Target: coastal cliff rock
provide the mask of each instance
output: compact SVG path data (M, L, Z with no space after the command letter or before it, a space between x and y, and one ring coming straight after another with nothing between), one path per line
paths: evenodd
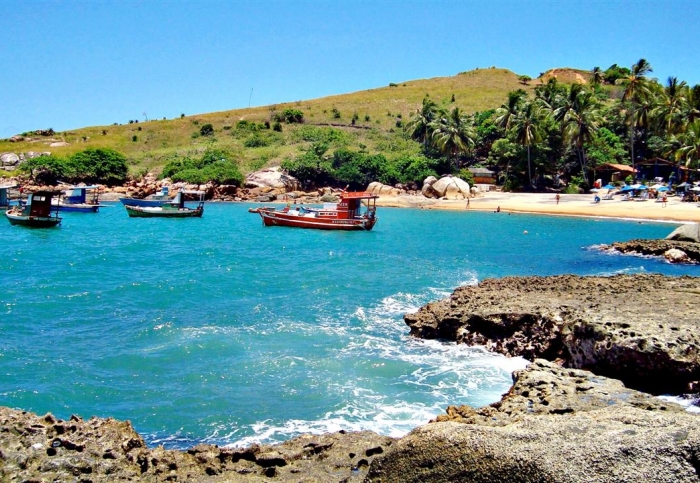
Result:
M7 482L54 481L99 482L125 482L130 481L153 482L257 482L264 481L295 482L302 481L325 482L361 482L374 458L387 450L395 440L368 432L347 433L341 432L322 435L304 435L278 445L255 445L245 449L225 448L209 445L198 445L186 451L166 450L161 447L149 449L130 423L108 419L92 418L86 421L76 416L64 421L49 414L42 416L6 408L0 408L0 481Z
M434 422L416 429L393 445L371 465L366 481L373 483L412 482L482 482L538 482L545 483L610 482L615 481L698 482L700 435L697 425L699 416L684 412L680 406L626 388L618 381L601 377L586 371L566 369L540 359L525 369L514 374L514 387L499 402L485 408L451 407Z
M700 307L697 302L700 291L700 279L691 277L668 277L660 275L620 275L609 277L584 277L564 275L551 277L512 277L485 280L476 286L459 287L449 298L426 305L415 313L403 316L413 336L425 338L440 338L475 345L483 345L494 352L525 357L530 360L541 358L558 361L565 367L587 369L600 375L620 379L626 386L654 393L685 393L700 389Z

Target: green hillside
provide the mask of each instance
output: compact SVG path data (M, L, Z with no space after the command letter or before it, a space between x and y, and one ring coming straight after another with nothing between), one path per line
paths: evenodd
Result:
M229 150L239 160L241 171L245 173L267 166L278 165L282 160L296 156L309 144L309 126L333 126L343 133L336 141L349 149L383 153L388 158L402 153L418 151L418 145L403 138L399 127L410 119L426 95L438 104L451 108L458 107L466 114L498 107L507 99L508 92L517 89L531 90L539 81L534 79L529 86L518 81L518 75L505 69L487 68L462 73L449 77L393 82L388 86L353 93L267 106L185 116L180 118L90 127L57 133L47 136L28 134L21 141L0 140L0 152L48 151L57 156L64 157L87 148L111 148L127 155L132 173L159 171L172 157L201 154L207 147ZM272 129L256 132L239 128L239 121L248 121L259 125L267 121L274 126L275 116L287 109L302 111L304 124L281 123L281 133ZM212 124L213 135L200 135L202 126ZM66 146L48 146L53 142L66 142ZM46 129L50 126L36 126Z

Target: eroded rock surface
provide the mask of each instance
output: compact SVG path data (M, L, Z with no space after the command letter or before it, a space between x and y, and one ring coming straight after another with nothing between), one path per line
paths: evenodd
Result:
M681 407L626 388L618 381L604 378L585 371L561 368L555 364L539 360L514 374L514 387L500 402L485 408L452 407L438 421L416 429L400 440L372 464L366 481L373 483L413 482L434 483L478 482L482 483L519 482L561 483L650 481L657 482L698 482L700 433L697 428L698 416L683 411Z
M565 275L550 277L512 277L485 280L478 285L458 288L449 298L426 305L417 312L404 317L414 336L425 338L440 338L475 345L484 345L491 350L503 354L560 361L566 367L588 369L597 374L622 380L627 386L654 393L682 393L695 391L700 385L700 306L697 299L700 294L700 279L691 277L667 277L660 275L619 275L611 277L584 277Z
M669 250L677 250L681 251L687 255L687 261L682 261L686 263L690 262L695 263L700 263L700 243L696 242L671 239L653 239L649 240L643 239L638 239L625 242L615 242L605 248L628 254L634 254L654 256L664 256Z
M395 440L369 432L346 433L340 432L321 435L304 435L278 445L255 445L245 449L225 448L209 445L198 445L186 451L166 450L161 447L149 449L130 423L108 419L93 418L86 420L74 416L68 421L61 420L49 414L41 416L0 406L0 481L7 482L47 481L116 482L136 481L149 482L251 482L268 481L291 482L361 482L374 458L387 450Z

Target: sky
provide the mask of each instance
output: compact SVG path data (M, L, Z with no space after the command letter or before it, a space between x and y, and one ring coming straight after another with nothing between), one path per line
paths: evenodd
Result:
M700 33L700 2L682 0L650 1L535 1L361 1L282 1L160 1L154 0L76 1L0 0L0 138L38 129L66 130L139 120L168 118L317 98L386 86L390 83L454 75L474 69L495 66L534 78L550 68L569 67L589 70L598 65L604 69L613 64L629 67L643 57L654 67L651 75L663 82L671 75L692 85L700 84L700 64L696 50Z

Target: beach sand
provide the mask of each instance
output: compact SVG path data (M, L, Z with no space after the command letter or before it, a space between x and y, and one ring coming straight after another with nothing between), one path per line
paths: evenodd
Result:
M428 198L418 195L380 196L376 206L424 209L441 209L471 211L496 211L499 206L503 213L532 213L571 216L604 217L622 219L639 219L675 222L700 222L700 207L699 203L683 202L677 197L669 197L665 207L660 200L632 201L623 201L619 195L610 200L602 200L597 203L593 202L594 194L561 194L558 205L554 193L509 193L493 191L482 193L470 199L468 209L466 200L441 200Z

